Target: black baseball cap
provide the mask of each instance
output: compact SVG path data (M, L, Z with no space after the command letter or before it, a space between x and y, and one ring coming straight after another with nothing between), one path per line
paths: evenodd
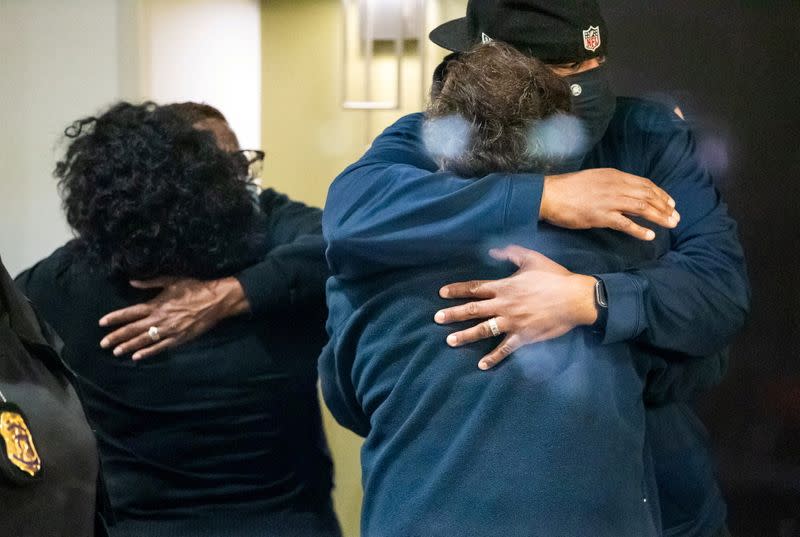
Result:
M497 40L508 43L524 53L549 63L563 63L586 60L606 54L607 29L596 1L589 0L469 0L467 6L467 16L447 22L434 29L430 34L430 40L442 47L455 52L463 52L482 42Z

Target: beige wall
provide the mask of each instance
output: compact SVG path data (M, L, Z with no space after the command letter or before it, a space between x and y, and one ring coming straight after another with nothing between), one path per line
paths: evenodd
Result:
M0 123L4 128L0 130L0 256L12 276L45 256L72 236L64 220L52 171L63 147L60 141L65 127L75 119L97 113L119 99L139 101L150 98L160 102L191 99L209 102L223 109L244 145L258 146L261 138L260 0L0 0Z
M329 183L341 170L364 152L373 138L396 119L408 113L420 110L422 101L419 65L415 58L416 47L412 43L406 47L409 54L404 63L404 79L401 110L368 112L341 109L342 25L341 2L337 0L264 0L262 4L263 110L262 144L267 152L264 182L301 199L321 205L324 201ZM394 60L384 47L376 52L374 75L375 99L387 99L394 94ZM466 0L429 1L428 25L431 29L438 21L458 17L465 12ZM356 46L352 48L349 79L350 99L361 99L361 79ZM426 81L445 51L427 42Z
M47 255L71 237L63 216L52 172L61 147L60 143L65 127L77 118L88 116L136 90L128 70L136 51L128 36L134 31L128 16L133 0L74 0L67 2L56 0L0 0L0 151L0 256L11 274L15 274Z
M261 145L261 70L260 0L138 0L139 40L141 60L139 73L141 98L151 99L161 103L187 101L206 102L218 108L224 113L243 147L253 148Z
M377 134L402 115L420 110L422 101L419 62L415 59L416 47L412 44L407 47L401 110L373 112L343 110L341 106L342 48L342 9L340 0L264 0L262 4L263 146L267 153L263 182L298 199L320 206L324 203L329 183L344 167L358 158ZM358 437L338 426L326 411L325 418L328 437L334 456L337 488L334 493L334 500L346 537L357 536L361 497L359 453L361 442ZM382 48L377 53L373 74L375 78L373 98L383 100L393 97L395 63L390 52ZM438 22L464 16L466 0L429 1L428 25L431 30ZM353 53L349 75L350 99L362 99L358 47L351 47ZM433 70L445 52L429 42L426 46L428 57L425 80L429 80Z

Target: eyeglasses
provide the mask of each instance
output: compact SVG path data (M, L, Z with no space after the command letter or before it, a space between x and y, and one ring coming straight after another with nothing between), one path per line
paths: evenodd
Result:
M259 185L265 157L265 152L260 150L245 149L233 152L241 161L244 169L246 169L246 176L248 181Z

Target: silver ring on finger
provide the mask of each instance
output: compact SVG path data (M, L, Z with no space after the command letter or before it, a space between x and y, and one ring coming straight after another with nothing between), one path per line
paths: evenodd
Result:
M501 332L498 326L496 318L492 318L487 321L487 323L493 336L498 336L502 333Z
M161 338L158 327L155 326L151 326L148 330L147 334L153 342L158 342Z

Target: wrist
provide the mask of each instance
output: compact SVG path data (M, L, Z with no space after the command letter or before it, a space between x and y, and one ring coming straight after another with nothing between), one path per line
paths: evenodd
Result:
M582 325L591 326L598 320L598 312L596 304L595 292L596 278L585 275L575 274L572 276L575 286L575 317L576 325Z
M250 312L250 306L243 288L240 282L234 277L226 277L215 282L215 294L218 296L217 305L218 314L220 318L226 318Z
M543 183L543 187L539 211L539 221L549 221L549 216L551 208L550 199L552 192L552 184L555 179L555 176L544 176Z

